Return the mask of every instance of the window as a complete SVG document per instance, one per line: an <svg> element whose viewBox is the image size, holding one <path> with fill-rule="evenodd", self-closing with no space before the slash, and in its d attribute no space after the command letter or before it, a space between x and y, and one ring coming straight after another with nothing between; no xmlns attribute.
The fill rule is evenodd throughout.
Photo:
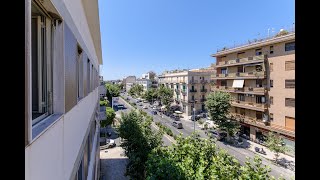
<svg viewBox="0 0 320 180"><path fill-rule="evenodd" d="M270 105L274 104L273 103L273 98L274 97L270 96Z"/></svg>
<svg viewBox="0 0 320 180"><path fill-rule="evenodd" d="M270 54L273 54L274 52L274 47L272 46L270 46Z"/></svg>
<svg viewBox="0 0 320 180"><path fill-rule="evenodd" d="M295 107L295 99L293 98L285 98L285 106L288 107Z"/></svg>
<svg viewBox="0 0 320 180"><path fill-rule="evenodd" d="M221 70L221 74L227 74L227 68L222 68Z"/></svg>
<svg viewBox="0 0 320 180"><path fill-rule="evenodd" d="M273 87L273 80L270 80L270 87Z"/></svg>
<svg viewBox="0 0 320 180"><path fill-rule="evenodd" d="M192 100L194 100L194 96L192 94Z"/></svg>
<svg viewBox="0 0 320 180"><path fill-rule="evenodd" d="M88 95L91 91L90 86L91 83L90 82L90 61L88 58L87 63L87 89Z"/></svg>
<svg viewBox="0 0 320 180"><path fill-rule="evenodd" d="M256 114L256 119L258 120L262 120L263 114L262 116L262 112L257 111Z"/></svg>
<svg viewBox="0 0 320 180"><path fill-rule="evenodd" d="M285 80L285 88L295 88L295 79L290 79L292 80Z"/></svg>
<svg viewBox="0 0 320 180"><path fill-rule="evenodd" d="M295 50L295 42L290 42L292 43L286 43L285 46L285 51L290 51Z"/></svg>
<svg viewBox="0 0 320 180"><path fill-rule="evenodd" d="M244 94L238 94L238 100L241 101L245 101L245 97Z"/></svg>
<svg viewBox="0 0 320 180"><path fill-rule="evenodd" d="M294 70L295 70L295 61L294 60L292 61L286 61L285 64L285 71Z"/></svg>
<svg viewBox="0 0 320 180"><path fill-rule="evenodd" d="M257 79L256 82L256 87L262 87L262 79Z"/></svg>
<svg viewBox="0 0 320 180"><path fill-rule="evenodd" d="M256 96L256 103L262 104L260 103L265 103L265 97L263 96Z"/></svg>
<svg viewBox="0 0 320 180"><path fill-rule="evenodd" d="M270 113L270 121L273 121L273 113Z"/></svg>
<svg viewBox="0 0 320 180"><path fill-rule="evenodd" d="M244 108L240 108L240 115L246 116L245 115L245 109Z"/></svg>
<svg viewBox="0 0 320 180"><path fill-rule="evenodd" d="M51 21L39 7L32 1L32 5L31 9L32 13L31 26L31 48L32 50L31 55L31 59L32 97L32 125L38 122L52 113L52 62L51 55L52 45L51 38L53 34L51 30L52 30L52 26Z"/></svg>
<svg viewBox="0 0 320 180"><path fill-rule="evenodd" d="M256 49L255 52L256 55L259 56L257 55L262 55L261 47L260 49Z"/></svg>
<svg viewBox="0 0 320 180"><path fill-rule="evenodd" d="M270 71L273 71L273 63L270 63L270 67L269 65L270 68Z"/></svg>
<svg viewBox="0 0 320 180"><path fill-rule="evenodd" d="M226 80L221 80L221 86L227 86L227 84Z"/></svg>
<svg viewBox="0 0 320 180"><path fill-rule="evenodd" d="M191 87L192 91L194 91L194 86Z"/></svg>
<svg viewBox="0 0 320 180"><path fill-rule="evenodd" d="M82 54L82 50L80 46L78 46L77 49L78 54L77 59L77 66L76 70L77 74L77 93L78 101L82 96L81 92L82 93L81 89L82 85L82 74L83 76L82 70L83 72L82 64L83 64L81 60Z"/></svg>
<svg viewBox="0 0 320 180"><path fill-rule="evenodd" d="M242 66L238 66L237 68L237 72L240 73L244 72L243 71L243 67Z"/></svg>

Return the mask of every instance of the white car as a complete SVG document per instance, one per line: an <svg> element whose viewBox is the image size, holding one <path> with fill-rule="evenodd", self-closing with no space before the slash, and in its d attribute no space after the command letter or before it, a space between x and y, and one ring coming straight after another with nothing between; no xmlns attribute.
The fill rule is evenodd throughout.
<svg viewBox="0 0 320 180"><path fill-rule="evenodd" d="M147 109L148 108L145 104L143 107L143 109Z"/></svg>

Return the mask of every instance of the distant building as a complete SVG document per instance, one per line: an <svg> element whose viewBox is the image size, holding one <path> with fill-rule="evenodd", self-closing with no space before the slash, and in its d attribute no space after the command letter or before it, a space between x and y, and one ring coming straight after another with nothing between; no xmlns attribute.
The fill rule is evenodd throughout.
<svg viewBox="0 0 320 180"><path fill-rule="evenodd" d="M213 68L202 68L204 69L182 70L165 71L163 74L158 76L159 80L159 84L164 85L174 90L174 105L179 106L181 111L183 112L185 116L190 116L193 112L193 108L195 108L195 114L199 114L201 112L206 112L205 105L204 103L206 99L206 97L210 91L211 86L210 85L210 78L213 73Z"/></svg>
<svg viewBox="0 0 320 180"><path fill-rule="evenodd" d="M152 82L151 80L147 79L137 79L136 82L136 84L138 84L143 86L143 90L146 91L150 89Z"/></svg>
<svg viewBox="0 0 320 180"><path fill-rule="evenodd" d="M127 92L129 91L132 86L136 83L136 76L129 76L125 78L124 77L123 83L124 81L124 87Z"/></svg>

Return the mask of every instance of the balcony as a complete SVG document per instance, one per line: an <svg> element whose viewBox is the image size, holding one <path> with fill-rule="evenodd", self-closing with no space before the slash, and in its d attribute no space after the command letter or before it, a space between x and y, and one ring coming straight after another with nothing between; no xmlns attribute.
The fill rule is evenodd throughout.
<svg viewBox="0 0 320 180"><path fill-rule="evenodd" d="M273 124L269 125L268 121L263 122L263 120L252 117L247 116L238 114L236 113L230 113L228 117L228 118L242 122L248 124L262 128L264 128L268 130L273 131L279 132L286 135L295 137L295 131L293 130L288 129L282 126L275 125Z"/></svg>
<svg viewBox="0 0 320 180"><path fill-rule="evenodd" d="M185 84L187 83L183 80L180 80L179 83Z"/></svg>
<svg viewBox="0 0 320 180"><path fill-rule="evenodd" d="M196 89L192 89L188 92L194 93L198 91Z"/></svg>
<svg viewBox="0 0 320 180"><path fill-rule="evenodd" d="M235 88L228 86L213 86L212 90L213 89L215 91L222 91L234 93L238 93L251 94L264 95L266 91L266 87L255 87L257 88L251 87Z"/></svg>
<svg viewBox="0 0 320 180"><path fill-rule="evenodd" d="M189 83L192 84L198 83L198 80L190 80Z"/></svg>
<svg viewBox="0 0 320 180"><path fill-rule="evenodd" d="M259 111L260 111L264 112L267 108L267 104L265 102L264 104L260 103L250 102L235 100L234 99L231 103L232 106L248 109Z"/></svg>
<svg viewBox="0 0 320 180"><path fill-rule="evenodd" d="M201 97L200 102L205 102L206 100L206 98L202 98Z"/></svg>
<svg viewBox="0 0 320 180"><path fill-rule="evenodd" d="M209 82L207 81L209 80L200 80L200 83L204 84Z"/></svg>
<svg viewBox="0 0 320 180"><path fill-rule="evenodd" d="M240 58L232 60L227 61L223 61L219 62L216 66L217 68L221 67L225 67L232 66L248 64L253 63L264 62L264 61L267 57L267 55L259 55L257 56L250 57L244 58Z"/></svg>
<svg viewBox="0 0 320 180"><path fill-rule="evenodd" d="M181 90L179 89L175 89L174 91L178 94L179 94Z"/></svg>
<svg viewBox="0 0 320 180"><path fill-rule="evenodd" d="M189 102L187 103L196 103L200 102L196 99L192 99L187 101Z"/></svg>
<svg viewBox="0 0 320 180"><path fill-rule="evenodd" d="M207 92L207 89L200 89L200 92Z"/></svg>
<svg viewBox="0 0 320 180"><path fill-rule="evenodd" d="M184 97L187 93L187 91L185 90L181 90L182 95L184 95Z"/></svg>
<svg viewBox="0 0 320 180"><path fill-rule="evenodd" d="M256 72L258 71L254 71L252 72L235 73L221 74L217 74L216 77L212 77L210 78L216 80L219 79L262 79L266 78L266 72L264 71Z"/></svg>

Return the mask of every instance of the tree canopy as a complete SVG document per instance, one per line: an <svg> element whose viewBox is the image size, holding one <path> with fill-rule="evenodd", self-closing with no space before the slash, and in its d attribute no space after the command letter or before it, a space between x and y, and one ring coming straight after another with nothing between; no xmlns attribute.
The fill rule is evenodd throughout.
<svg viewBox="0 0 320 180"><path fill-rule="evenodd" d="M130 89L128 93L132 96L141 97L143 90L143 86L139 84L134 84Z"/></svg>
<svg viewBox="0 0 320 180"><path fill-rule="evenodd" d="M158 96L160 100L161 104L165 105L167 109L168 109L170 105L173 98L173 90L165 86L161 85L158 89Z"/></svg>
<svg viewBox="0 0 320 180"><path fill-rule="evenodd" d="M228 155L225 150L220 150L215 144L214 140L210 140L201 138L192 138L195 136L189 136L183 139L181 136L177 138L177 143L169 147L158 147L153 150L148 157L146 173L146 179L151 180L162 179L179 180L196 179L200 180L209 179L216 179L233 180L237 179L242 180L261 179L274 179L269 175L270 169L262 164L262 160L255 156L253 163L248 160L243 167L233 156Z"/></svg>
<svg viewBox="0 0 320 180"><path fill-rule="evenodd" d="M230 93L220 91L216 91L209 94L205 103L206 109L207 109L210 116L216 125L221 129L222 129L226 130L228 135L227 139L229 139L229 136L232 136L239 130L240 126L238 122L236 121L231 120L226 116L229 114L229 110L231 106L231 97Z"/></svg>

